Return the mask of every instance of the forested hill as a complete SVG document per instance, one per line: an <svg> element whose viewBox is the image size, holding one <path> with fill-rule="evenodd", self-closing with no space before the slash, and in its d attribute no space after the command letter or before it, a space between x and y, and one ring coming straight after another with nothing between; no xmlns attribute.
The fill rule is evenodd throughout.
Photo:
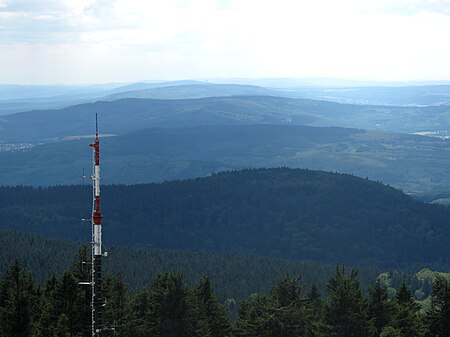
<svg viewBox="0 0 450 337"><path fill-rule="evenodd" d="M104 213L104 244L120 244L217 252L247 252L270 256L304 259L330 263L365 264L386 267L420 267L449 268L450 248L447 241L450 236L450 210L442 206L424 204L414 200L400 191L382 184L348 175L307 170L281 168L249 170L216 174L209 177L158 184L105 186L102 191L102 205ZM89 238L89 226L81 223L80 218L90 216L91 191L89 186L60 186L48 188L0 187L0 226L64 238L85 240Z"/></svg>

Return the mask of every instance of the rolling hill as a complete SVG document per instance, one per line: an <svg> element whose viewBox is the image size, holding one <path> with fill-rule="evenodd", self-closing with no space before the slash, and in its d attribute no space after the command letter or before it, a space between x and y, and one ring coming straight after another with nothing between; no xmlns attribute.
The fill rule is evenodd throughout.
<svg viewBox="0 0 450 337"><path fill-rule="evenodd" d="M408 133L450 129L450 106L416 107L402 107L347 105L330 102L266 96L252 96L250 97L218 97L194 99L165 100L137 99L130 98L107 102L99 102L83 104L58 110L33 111L4 116L0 120L0 143L39 143L72 136L92 134L92 127L95 113L99 113L101 120L101 129L104 134L121 134L145 128L164 127L191 127L196 126L269 124L323 126L336 126Z"/></svg>
<svg viewBox="0 0 450 337"><path fill-rule="evenodd" d="M324 263L364 264L382 267L417 267L450 268L450 249L448 245L450 210L442 206L421 203L393 188L369 180L347 175L317 171L281 168L252 170L216 174L211 177L157 184L104 186L102 191L105 219L104 232L110 245L142 245L147 247L218 252L242 252L268 256L308 260ZM36 233L47 236L81 240L89 234L89 229L79 220L87 215L91 207L91 190L89 186L59 186L50 188L0 187L0 227Z"/></svg>
<svg viewBox="0 0 450 337"><path fill-rule="evenodd" d="M450 152L449 141L428 137L339 128L318 128L302 126L260 125L241 126L211 126L187 128L165 128L142 130L124 135L102 138L102 179L105 184L159 182L168 180L198 177L225 170L261 167L277 167L281 166L316 169L346 173L381 181L411 193L428 192L436 193L450 190ZM88 145L92 138L45 144L18 151L0 152L0 185L33 185L80 184L83 170L90 173L91 155Z"/></svg>

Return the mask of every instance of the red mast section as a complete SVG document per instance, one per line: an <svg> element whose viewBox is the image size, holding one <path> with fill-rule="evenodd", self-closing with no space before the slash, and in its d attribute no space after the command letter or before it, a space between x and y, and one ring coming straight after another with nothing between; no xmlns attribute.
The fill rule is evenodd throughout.
<svg viewBox="0 0 450 337"><path fill-rule="evenodd" d="M103 217L100 211L100 148L98 131L97 114L96 117L96 135L94 143L88 145L93 147L94 153L94 174L93 178L94 182L94 204L92 218L93 224L97 225L101 225L102 217Z"/></svg>

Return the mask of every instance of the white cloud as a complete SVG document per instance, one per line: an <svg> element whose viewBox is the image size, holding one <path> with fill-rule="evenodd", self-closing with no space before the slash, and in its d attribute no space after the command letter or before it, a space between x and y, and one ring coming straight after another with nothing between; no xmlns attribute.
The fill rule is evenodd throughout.
<svg viewBox="0 0 450 337"><path fill-rule="evenodd" d="M196 78L230 76L266 77L271 76L297 76L368 77L386 79L450 78L450 48L445 42L450 29L449 0L424 1L382 0L344 0L340 1L322 0L163 0L90 0L0 1L0 70L5 81L26 81L26 73L31 74L28 81L49 82L92 82L158 78Z"/></svg>
<svg viewBox="0 0 450 337"><path fill-rule="evenodd" d="M402 15L414 15L420 13L434 13L442 15L450 15L450 0L390 0L385 2L382 8L383 11L388 12L395 14Z"/></svg>

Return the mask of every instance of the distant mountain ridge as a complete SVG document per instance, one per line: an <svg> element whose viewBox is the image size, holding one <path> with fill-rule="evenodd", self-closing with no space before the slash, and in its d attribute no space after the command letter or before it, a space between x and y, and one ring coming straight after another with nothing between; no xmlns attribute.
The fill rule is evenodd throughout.
<svg viewBox="0 0 450 337"><path fill-rule="evenodd" d="M345 81L333 79L303 79L275 78L273 79L213 79L209 81L201 80L157 81L150 81L131 83L116 83L85 85L8 85L0 84L0 115L5 115L20 112L42 109L58 109L84 103L90 103L101 100L138 97L142 98L169 99L254 95L267 95L290 98L297 98L321 100L341 103L371 105L414 106L432 106L450 104L450 86L448 82L407 82L403 83L387 82L353 81Z"/></svg>
<svg viewBox="0 0 450 337"><path fill-rule="evenodd" d="M199 81L180 80L167 82L161 81L141 82L126 84L118 83L86 85L5 85L0 84L0 115L6 115L21 112L50 109L60 109L79 104L95 102L103 98L103 97L128 91L167 87L172 86L203 84Z"/></svg>
<svg viewBox="0 0 450 337"><path fill-rule="evenodd" d="M161 100L128 98L115 101L82 104L58 110L33 111L4 116L0 120L0 142L6 143L15 142L40 142L72 136L91 134L93 117L97 112L101 119L102 132L110 134L121 134L145 128L164 127L189 127L205 125L230 125L275 124L321 126L334 126L381 130L393 132L423 132L450 129L450 121L446 122L450 106L424 107L394 107L354 105L312 100L296 99L268 96L234 96L230 97L212 97L195 99Z"/></svg>
<svg viewBox="0 0 450 337"><path fill-rule="evenodd" d="M242 96L264 96L271 95L275 96L277 92L260 87L248 85L222 84L218 84L200 83L202 84L182 85L144 89L126 91L104 97L103 100L116 100L124 98L139 98L162 99L191 99L213 97Z"/></svg>

